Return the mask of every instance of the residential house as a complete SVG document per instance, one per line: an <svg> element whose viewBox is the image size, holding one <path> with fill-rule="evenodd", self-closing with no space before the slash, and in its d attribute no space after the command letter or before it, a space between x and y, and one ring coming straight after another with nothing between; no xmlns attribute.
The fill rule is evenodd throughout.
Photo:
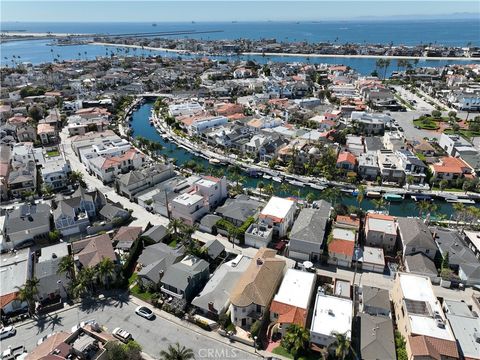
<svg viewBox="0 0 480 360"><path fill-rule="evenodd" d="M476 257L480 260L480 234L479 232L469 231L464 231L465 236L464 239L465 242L470 249L474 253Z"/></svg>
<svg viewBox="0 0 480 360"><path fill-rule="evenodd" d="M58 139L58 132L56 128L49 124L43 123L39 123L37 126L37 134L40 139L41 143L44 145L52 143L55 143Z"/></svg>
<svg viewBox="0 0 480 360"><path fill-rule="evenodd" d="M404 261L406 271L412 274L429 277L432 282L438 283L440 280L438 277L438 271L433 260L423 253L419 252L419 253L412 254L405 256Z"/></svg>
<svg viewBox="0 0 480 360"><path fill-rule="evenodd" d="M410 176L413 183L418 184L423 184L426 177L426 173L427 166L419 159L412 153L408 150L400 150L396 152L399 160L399 163L405 174L405 178L407 183L408 183Z"/></svg>
<svg viewBox="0 0 480 360"><path fill-rule="evenodd" d="M182 246L178 246L174 248L162 242L146 246L139 257L137 262L139 269L137 273L138 280L143 287L156 290L160 290L161 285L161 281L167 270L169 268L175 263L179 262L184 256L185 248Z"/></svg>
<svg viewBox="0 0 480 360"><path fill-rule="evenodd" d="M260 221L273 228L273 235L279 238L286 236L288 230L293 223L296 209L295 201L288 199L281 198L274 196L270 198L267 204L260 213L259 217Z"/></svg>
<svg viewBox="0 0 480 360"><path fill-rule="evenodd" d="M255 321L260 321L263 319L283 276L286 263L283 259L277 258L274 250L266 248L260 248L245 271L237 282L230 295L230 310L231 320L234 325L248 330Z"/></svg>
<svg viewBox="0 0 480 360"><path fill-rule="evenodd" d="M457 231L437 227L432 229L435 242L443 258L448 257L448 262L451 269L458 273L460 279L468 286L480 285L480 260L475 255L473 251L467 246L462 237Z"/></svg>
<svg viewBox="0 0 480 360"><path fill-rule="evenodd" d="M388 115L380 114L374 114L370 113L353 111L351 114L351 122L357 126L360 133L366 135L383 134L386 124L390 124L392 120Z"/></svg>
<svg viewBox="0 0 480 360"><path fill-rule="evenodd" d="M108 258L117 264L117 257L114 251L109 234L104 234L76 241L71 243L72 251L77 268L95 267L101 262L103 258Z"/></svg>
<svg viewBox="0 0 480 360"><path fill-rule="evenodd" d="M305 208L301 210L290 232L288 248L288 257L304 261L306 260L315 262L320 261L325 235L331 211L331 204L323 200L321 200L317 209Z"/></svg>
<svg viewBox="0 0 480 360"><path fill-rule="evenodd" d="M362 154L358 157L358 168L357 172L360 177L365 180L370 181L375 181L380 173L380 168L378 164L378 156L376 152L369 151Z"/></svg>
<svg viewBox="0 0 480 360"><path fill-rule="evenodd" d="M181 220L185 223L189 225L193 225L197 221L204 215L209 212L209 205L207 201L200 195L196 193L185 193L176 197L172 200L170 204L171 210L171 215L173 218Z"/></svg>
<svg viewBox="0 0 480 360"><path fill-rule="evenodd" d="M364 360L376 360L380 359L385 360L397 360L392 319L388 317L380 316L375 316L365 313L359 313L358 318L360 325L360 352L359 356Z"/></svg>
<svg viewBox="0 0 480 360"><path fill-rule="evenodd" d="M193 184L193 188L195 193L202 196L211 208L215 208L216 207L227 198L228 194L226 177L218 178L210 176L204 176Z"/></svg>
<svg viewBox="0 0 480 360"><path fill-rule="evenodd" d="M190 302L200 291L209 280L209 263L204 260L191 255L187 255L180 261L168 267L160 281L161 283L161 291L167 295Z"/></svg>
<svg viewBox="0 0 480 360"><path fill-rule="evenodd" d="M437 251L437 247L433 239L431 231L429 229L421 219L415 218L398 217L397 220L400 239L402 244L403 256L412 255L418 253L422 253L433 260L435 257Z"/></svg>
<svg viewBox="0 0 480 360"><path fill-rule="evenodd" d="M480 346L478 329L480 329L480 318L474 315L467 304L463 301L448 300L444 300L444 310L449 324L453 332L457 342L460 354L464 360L480 360Z"/></svg>
<svg viewBox="0 0 480 360"><path fill-rule="evenodd" d="M352 264L356 240L356 234L354 230L338 228L333 228L330 236L331 238L327 244L328 246L328 256L329 254L328 263L330 264L339 266L350 267Z"/></svg>
<svg viewBox="0 0 480 360"><path fill-rule="evenodd" d="M216 209L216 214L220 215L224 219L230 222L236 226L240 226L250 217L255 217L258 213L260 208L264 206L264 203L261 201L253 199L246 195L241 194L232 199L230 198L226 200L224 204Z"/></svg>
<svg viewBox="0 0 480 360"><path fill-rule="evenodd" d="M224 314L228 309L230 305L230 296L232 291L240 278L247 269L252 259L243 255L238 255L233 259L224 263L216 270L201 292L192 301L192 305L203 315L214 320L218 320L219 315Z"/></svg>
<svg viewBox="0 0 480 360"><path fill-rule="evenodd" d="M278 324L277 331L284 335L290 325L297 325L305 328L307 324L308 313L312 296L313 295L316 281L316 274L308 272L292 269L288 269L276 294L270 306L270 321Z"/></svg>
<svg viewBox="0 0 480 360"><path fill-rule="evenodd" d="M456 157L466 153L474 154L478 151L473 147L471 143L459 135L450 135L442 133L439 140L439 145L442 149L446 151L449 156Z"/></svg>
<svg viewBox="0 0 480 360"><path fill-rule="evenodd" d="M14 252L4 253L0 254L0 303L1 315L9 316L26 311L28 307L27 303L18 299L18 289L23 286L26 282L31 277L33 269L32 260L32 254L29 248Z"/></svg>
<svg viewBox="0 0 480 360"><path fill-rule="evenodd" d="M112 242L117 250L129 251L132 247L134 243L139 237L143 230L142 227L136 226L121 226L118 230L114 237L112 238Z"/></svg>
<svg viewBox="0 0 480 360"><path fill-rule="evenodd" d="M361 288L361 295L360 300L361 312L369 314L375 316L380 316L391 317L391 307L390 302L389 291L384 289L363 285Z"/></svg>
<svg viewBox="0 0 480 360"><path fill-rule="evenodd" d="M147 238L152 241L156 243L159 243L163 241L169 234L168 230L165 226L161 225L155 225L149 229L144 232L141 236Z"/></svg>
<svg viewBox="0 0 480 360"><path fill-rule="evenodd" d="M366 246L364 246L360 254L358 261L361 262L362 270L367 271L382 273L383 275L385 268L385 260L384 253L382 248L378 248Z"/></svg>
<svg viewBox="0 0 480 360"><path fill-rule="evenodd" d="M432 178L438 181L445 180L449 181L458 179L466 177L469 178L473 177L473 169L466 163L462 159L454 157L441 157L438 163L431 165L430 166L432 173Z"/></svg>
<svg viewBox="0 0 480 360"><path fill-rule="evenodd" d="M423 359L427 358L440 359L460 359L454 336L447 322L440 303L435 295L429 278L421 276L399 272L396 275L393 289L391 293L395 313L397 328L406 341L406 345L407 355L409 359Z"/></svg>
<svg viewBox="0 0 480 360"><path fill-rule="evenodd" d="M29 161L20 165L15 169L11 170L8 175L7 185L10 196L16 198L24 196L25 193L29 193L37 191L37 171L35 162Z"/></svg>
<svg viewBox="0 0 480 360"><path fill-rule="evenodd" d="M352 300L334 296L326 295L321 287L319 287L316 296L310 330L310 341L315 344L325 347L332 345L336 339L334 333L344 334L349 341L351 339L352 331L353 305Z"/></svg>
<svg viewBox="0 0 480 360"><path fill-rule="evenodd" d="M336 167L346 171L354 171L356 167L357 163L357 161L356 156L349 152L340 152L337 159L336 166Z"/></svg>
<svg viewBox="0 0 480 360"><path fill-rule="evenodd" d="M106 204L106 200L104 196L98 189L90 192L80 186L71 197L59 201L55 210L53 210L53 215L55 226L62 234L64 236L74 235L84 233L89 225L90 226L92 220L98 218L99 212Z"/></svg>
<svg viewBox="0 0 480 360"><path fill-rule="evenodd" d="M378 162L380 170L380 176L383 182L390 182L402 185L405 181L405 172L403 168L400 160L398 154L393 152L389 150L380 150L377 154L378 158Z"/></svg>
<svg viewBox="0 0 480 360"><path fill-rule="evenodd" d="M68 243L63 242L57 244L41 248L38 256L34 265L34 277L39 280L38 287L38 296L40 301L45 300L51 300L57 297L66 298L67 296L67 290L70 283L69 274L59 272L58 270L62 257L69 256L69 247Z"/></svg>
<svg viewBox="0 0 480 360"><path fill-rule="evenodd" d="M119 175L116 180L116 191L123 196L132 199L137 194L142 191L162 182L175 176L172 165L170 164L166 165L158 163L153 164L146 164L141 169L133 170L125 174Z"/></svg>
<svg viewBox="0 0 480 360"><path fill-rule="evenodd" d="M257 248L267 247L270 242L272 241L273 237L273 230L272 226L267 225L266 222L258 221L251 224L246 231L244 235L244 239L245 245L252 247Z"/></svg>
<svg viewBox="0 0 480 360"><path fill-rule="evenodd" d="M17 208L6 212L5 217L3 233L5 237L4 247L7 249L15 249L33 245L37 245L48 242L48 236L51 229L51 219L50 207L48 204L41 203L37 204L22 204Z"/></svg>
<svg viewBox="0 0 480 360"><path fill-rule="evenodd" d="M144 164L145 160L144 154L133 148L120 155L108 157L102 156L91 158L86 165L89 170L99 179L103 181L103 183L110 183L116 180L119 174L123 174L139 168Z"/></svg>
<svg viewBox="0 0 480 360"><path fill-rule="evenodd" d="M365 220L364 232L365 234L365 245L373 247L378 247L383 248L385 252L392 254L395 250L397 237L397 225L395 217L383 214L367 213Z"/></svg>
<svg viewBox="0 0 480 360"><path fill-rule="evenodd" d="M69 176L71 173L71 168L69 160L66 160L62 157L54 157L46 160L42 165L41 171L42 179L45 185L48 186L55 191L61 189L65 188L68 184Z"/></svg>

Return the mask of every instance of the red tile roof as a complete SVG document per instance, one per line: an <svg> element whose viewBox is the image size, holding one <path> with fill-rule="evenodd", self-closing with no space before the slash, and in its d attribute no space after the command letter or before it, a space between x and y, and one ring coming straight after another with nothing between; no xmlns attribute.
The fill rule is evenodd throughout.
<svg viewBox="0 0 480 360"><path fill-rule="evenodd" d="M307 318L307 310L299 307L294 306L279 302L274 300L271 305L270 311L275 313L279 315L278 320L279 323L290 324L296 324L300 326L305 327Z"/></svg>
<svg viewBox="0 0 480 360"><path fill-rule="evenodd" d="M18 292L14 292L1 296L0 297L0 308L2 309L16 299L17 297Z"/></svg>
<svg viewBox="0 0 480 360"><path fill-rule="evenodd" d="M348 152L341 152L338 156L337 161L337 165L338 163L347 162L351 164L354 165L356 164L356 158L352 153Z"/></svg>
<svg viewBox="0 0 480 360"><path fill-rule="evenodd" d="M438 360L444 359L446 357L453 359L459 359L459 356L456 343L457 342L432 337L421 335L419 336L408 336L409 343L412 354L415 357L423 357Z"/></svg>
<svg viewBox="0 0 480 360"><path fill-rule="evenodd" d="M470 167L462 160L458 158L452 157L444 157L440 158L440 162L441 163L432 165L435 173L452 173L461 174L463 173L465 168L470 169Z"/></svg>
<svg viewBox="0 0 480 360"><path fill-rule="evenodd" d="M353 257L354 249L354 245L355 245L353 241L333 239L328 246L328 249L329 253L342 254L349 257Z"/></svg>

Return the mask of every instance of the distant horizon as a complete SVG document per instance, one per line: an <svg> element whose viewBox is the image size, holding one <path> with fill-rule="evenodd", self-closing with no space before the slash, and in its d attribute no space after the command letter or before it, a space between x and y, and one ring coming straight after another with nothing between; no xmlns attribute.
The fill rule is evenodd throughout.
<svg viewBox="0 0 480 360"><path fill-rule="evenodd" d="M241 1L237 0L227 1L137 1L85 1L76 0L72 1L1 1L1 23L37 22L46 23L95 23L99 22L110 23L137 23L160 22L168 23L193 22L299 22L364 21L422 20L451 18L460 19L480 19L480 8L477 1L442 1L420 0L407 1L403 0L361 1L352 0L338 1L327 0L307 1Z"/></svg>

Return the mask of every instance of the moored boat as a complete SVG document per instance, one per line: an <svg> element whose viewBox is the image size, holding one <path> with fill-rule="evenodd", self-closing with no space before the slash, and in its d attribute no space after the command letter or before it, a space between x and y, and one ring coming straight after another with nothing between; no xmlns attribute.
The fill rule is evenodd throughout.
<svg viewBox="0 0 480 360"><path fill-rule="evenodd" d="M273 178L271 177L273 176L271 176L267 174L263 174L263 178L268 180Z"/></svg>
<svg viewBox="0 0 480 360"><path fill-rule="evenodd" d="M429 195L419 194L415 194L417 195L411 195L411 197L415 202L422 201L433 201L433 198Z"/></svg>
<svg viewBox="0 0 480 360"><path fill-rule="evenodd" d="M386 201L395 202L399 202L404 200L403 196L402 196L398 194L391 193L387 193L383 196Z"/></svg>
<svg viewBox="0 0 480 360"><path fill-rule="evenodd" d="M382 197L382 194L380 192L372 191L368 191L366 194L367 198L373 198L377 199Z"/></svg>
<svg viewBox="0 0 480 360"><path fill-rule="evenodd" d="M327 186L311 183L309 183L309 186L314 189L322 191L326 189L327 187Z"/></svg>
<svg viewBox="0 0 480 360"><path fill-rule="evenodd" d="M281 177L272 177L272 180L276 182L281 183L283 181Z"/></svg>
<svg viewBox="0 0 480 360"><path fill-rule="evenodd" d="M221 163L220 160L214 158L210 158L212 159L209 159L209 163L213 165L219 165Z"/></svg>
<svg viewBox="0 0 480 360"><path fill-rule="evenodd" d="M292 185L302 187L306 186L305 185L305 183L299 181L293 180L289 180L288 182Z"/></svg>

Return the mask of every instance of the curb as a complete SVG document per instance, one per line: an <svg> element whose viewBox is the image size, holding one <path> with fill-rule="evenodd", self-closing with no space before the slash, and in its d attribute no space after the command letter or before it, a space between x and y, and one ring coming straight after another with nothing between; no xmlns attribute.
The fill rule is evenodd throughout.
<svg viewBox="0 0 480 360"><path fill-rule="evenodd" d="M74 305L66 307L63 307L62 309L55 311L42 315L43 316L54 315L62 313L72 309L80 307L81 304L74 304ZM16 327L17 328L19 328L36 322L38 320L31 319L15 324L12 325Z"/></svg>

